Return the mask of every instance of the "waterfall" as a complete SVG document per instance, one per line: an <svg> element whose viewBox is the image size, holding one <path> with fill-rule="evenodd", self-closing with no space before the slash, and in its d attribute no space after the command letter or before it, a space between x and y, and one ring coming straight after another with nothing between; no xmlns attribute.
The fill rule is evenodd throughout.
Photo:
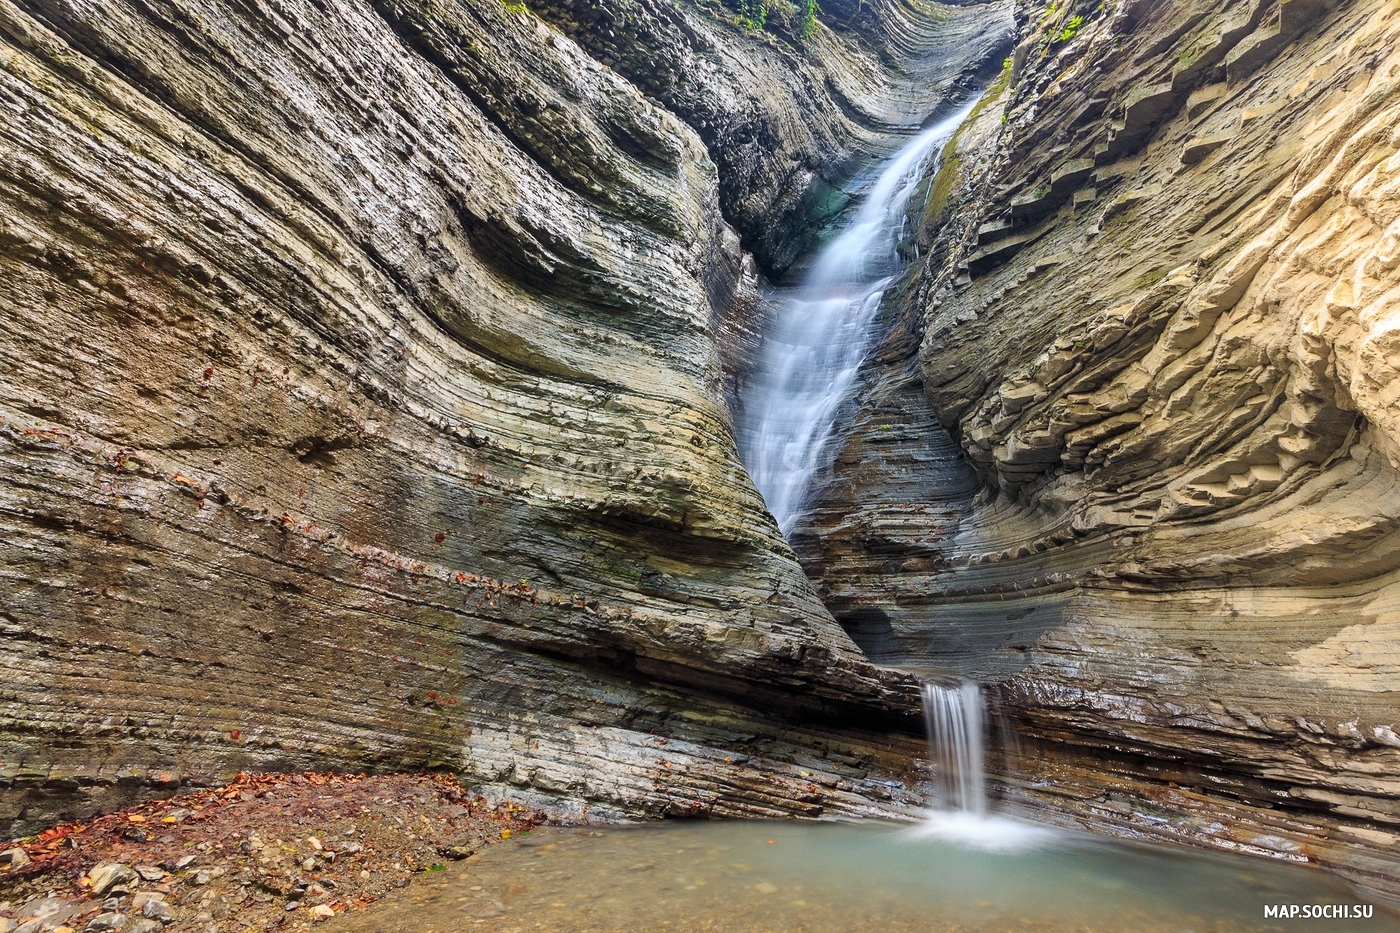
<svg viewBox="0 0 1400 933"><path fill-rule="evenodd" d="M986 798L984 752L984 707L978 683L969 680L952 687L928 683L923 686L923 704L931 756L936 768L936 778L945 808L969 814L984 815L987 809Z"/></svg>
<svg viewBox="0 0 1400 933"><path fill-rule="evenodd" d="M798 288L778 302L774 331L766 337L760 369L741 390L743 418L738 437L745 465L784 535L790 533L805 504L810 482L835 431L838 410L849 394L872 341L872 328L885 290L898 280L902 267L897 248L904 234L907 207L928 165L975 105L973 100L919 134L890 159L874 177L860 205L841 233L820 252Z"/></svg>
<svg viewBox="0 0 1400 933"><path fill-rule="evenodd" d="M940 805L930 812L927 820L910 834L917 837L935 837L986 851L1021 851L1055 843L1059 832L1004 815L988 814L984 749L987 736L986 704L979 684L965 679L955 684L924 683L922 695L931 760L934 766L935 798ZM1000 721L1000 747L1005 754L1010 737Z"/></svg>

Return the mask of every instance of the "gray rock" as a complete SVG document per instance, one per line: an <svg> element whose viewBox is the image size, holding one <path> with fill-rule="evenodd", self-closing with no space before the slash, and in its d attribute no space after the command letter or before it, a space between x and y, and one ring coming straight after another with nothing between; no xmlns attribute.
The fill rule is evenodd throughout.
<svg viewBox="0 0 1400 933"><path fill-rule="evenodd" d="M164 929L164 925L157 920L140 918L131 920L121 933L161 933Z"/></svg>
<svg viewBox="0 0 1400 933"><path fill-rule="evenodd" d="M121 931L125 929L127 922L127 918L124 914L116 912L107 912L98 915L88 922L84 929L89 933L108 933L108 931Z"/></svg>
<svg viewBox="0 0 1400 933"><path fill-rule="evenodd" d="M23 849L18 847L0 851L0 870L15 869L23 867L30 864L31 860Z"/></svg>
<svg viewBox="0 0 1400 933"><path fill-rule="evenodd" d="M169 904L163 901L155 900L149 900L140 906L139 910L142 917L168 923L175 921L175 915Z"/></svg>
<svg viewBox="0 0 1400 933"><path fill-rule="evenodd" d="M154 866L144 866L136 865L133 869L144 881L157 882L163 879L167 873L164 869Z"/></svg>
<svg viewBox="0 0 1400 933"><path fill-rule="evenodd" d="M95 896L101 897L116 888L128 886L138 881L138 875L134 870L124 864L112 862L100 863L89 870L87 874L91 882L91 893Z"/></svg>

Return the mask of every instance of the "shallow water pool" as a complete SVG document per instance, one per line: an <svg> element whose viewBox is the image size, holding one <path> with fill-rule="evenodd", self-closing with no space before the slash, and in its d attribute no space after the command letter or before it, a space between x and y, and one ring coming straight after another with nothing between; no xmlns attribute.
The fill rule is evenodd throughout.
<svg viewBox="0 0 1400 933"><path fill-rule="evenodd" d="M1127 844L1000 820L963 823L955 819L915 828L879 823L825 823L685 822L614 828L545 828L490 848L475 858L423 876L391 903L336 920L335 929L358 931L695 931L779 931L783 933L1049 931L1068 933L1227 933L1271 930L1400 931L1398 918L1375 905L1372 919L1265 919L1266 905L1343 905L1352 910L1370 903L1334 877L1298 866L1170 848Z"/></svg>

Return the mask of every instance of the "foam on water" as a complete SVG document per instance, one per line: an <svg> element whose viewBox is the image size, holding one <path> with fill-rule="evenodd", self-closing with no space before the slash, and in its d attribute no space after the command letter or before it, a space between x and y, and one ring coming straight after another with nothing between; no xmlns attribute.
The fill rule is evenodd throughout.
<svg viewBox="0 0 1400 933"><path fill-rule="evenodd" d="M997 853L1021 852L1046 847L1069 839L1065 833L1049 827L1004 816L955 811L930 811L926 820L905 832L910 839L932 839L959 846Z"/></svg>

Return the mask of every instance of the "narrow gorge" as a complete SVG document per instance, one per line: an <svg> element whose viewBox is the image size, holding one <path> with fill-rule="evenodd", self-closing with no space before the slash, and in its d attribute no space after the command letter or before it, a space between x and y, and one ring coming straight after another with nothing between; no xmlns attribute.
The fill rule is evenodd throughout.
<svg viewBox="0 0 1400 933"><path fill-rule="evenodd" d="M1323 865L1383 902L1400 899L1400 9L1387 0L961 0L758 0L0 0L0 787L7 837L256 772L446 772L489 795L575 822L682 817L919 817L933 786L920 695L926 675L975 677L1018 736L989 778L996 800L1051 823ZM871 338L850 361L850 387L821 400L830 431L781 509L742 447L784 305L819 255L880 164L948 122L906 175L908 218L868 305Z"/></svg>

